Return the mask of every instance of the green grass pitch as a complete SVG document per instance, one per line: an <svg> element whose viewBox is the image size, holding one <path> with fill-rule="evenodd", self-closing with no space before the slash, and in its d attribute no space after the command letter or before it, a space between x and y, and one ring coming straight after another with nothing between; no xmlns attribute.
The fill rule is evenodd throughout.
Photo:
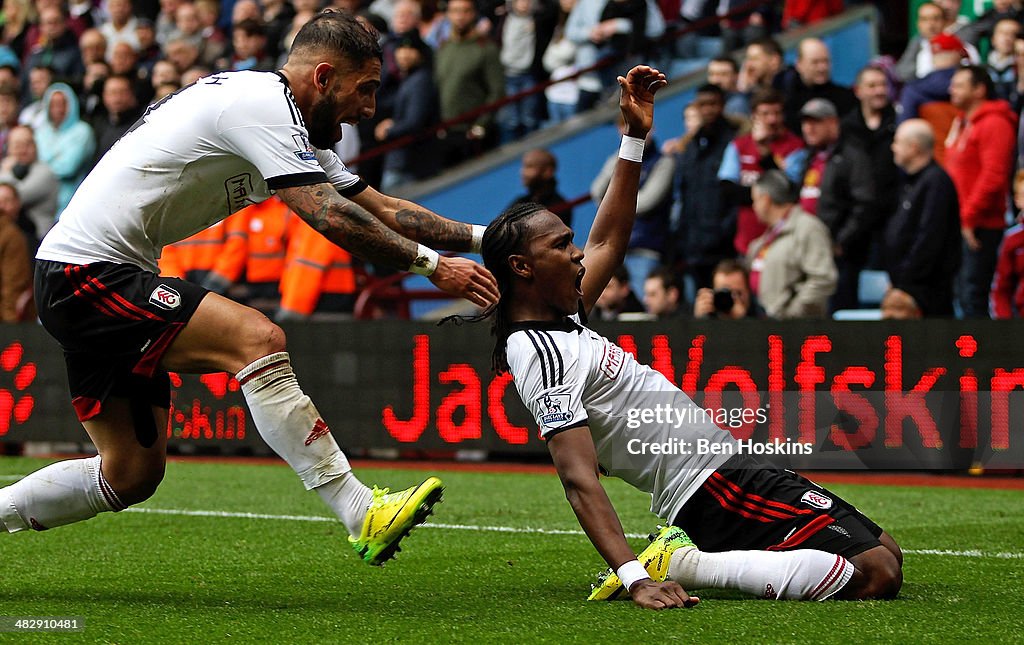
<svg viewBox="0 0 1024 645"><path fill-rule="evenodd" d="M410 536L397 560L380 569L364 566L350 549L340 523L307 520L328 515L315 494L303 491L296 476L284 465L172 462L158 494L140 508L216 512L209 516L130 511L38 534L0 535L0 616L84 616L85 631L73 634L0 634L0 642L206 643L219 642L318 643L450 642L853 643L1019 642L1024 634L1024 508L1021 491L838 485L830 486L891 532L907 553L904 588L897 602L806 603L759 601L720 591L704 591L697 609L648 613L627 602L586 603L589 584L603 563L578 528L555 475L439 472L447 486L444 502L430 521L448 526L422 527ZM656 523L644 496L616 479L605 482L629 533L647 533ZM426 475L416 470L362 469L358 473L365 482L404 488ZM0 486L46 462L19 458L0 458ZM492 527L562 530L566 533L502 532ZM223 516L246 512L270 517ZM961 553L933 554L928 549Z"/></svg>

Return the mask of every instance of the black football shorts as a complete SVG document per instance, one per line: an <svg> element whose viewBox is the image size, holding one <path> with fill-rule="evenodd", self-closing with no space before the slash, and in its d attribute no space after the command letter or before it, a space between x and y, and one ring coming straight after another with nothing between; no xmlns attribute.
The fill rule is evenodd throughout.
<svg viewBox="0 0 1024 645"><path fill-rule="evenodd" d="M137 401L145 397L151 405L168 408L170 393L168 374L159 367L162 357L197 309L208 290L179 279L159 276L133 265L99 262L84 266L37 259L35 274L35 296L40 320L47 331L60 343L65 355L72 401L79 419L84 421L100 413L104 400L113 395Z"/></svg>
<svg viewBox="0 0 1024 645"><path fill-rule="evenodd" d="M775 468L760 459L746 455L735 455L713 473L684 505L672 523L685 530L701 550L711 552L738 550L773 550L815 549L850 558L880 544L881 528L836 494L791 471Z"/></svg>

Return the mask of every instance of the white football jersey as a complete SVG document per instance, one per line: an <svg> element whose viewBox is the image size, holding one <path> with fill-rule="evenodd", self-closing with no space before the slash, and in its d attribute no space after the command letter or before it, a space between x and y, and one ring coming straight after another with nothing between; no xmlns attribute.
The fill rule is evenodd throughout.
<svg viewBox="0 0 1024 645"><path fill-rule="evenodd" d="M689 497L731 456L728 452L718 453L711 447L737 443L731 434L716 426L691 399L657 371L636 361L634 357L606 338L584 326L574 316L558 322L515 323L507 343L507 358L517 391L539 425L542 436L548 438L561 431L585 425L589 427L603 473L620 478L639 489L652 494L651 510L662 519L672 520ZM661 422L652 418L661 410ZM667 406L677 411L668 414ZM644 410L652 411L644 418Z"/></svg>
<svg viewBox="0 0 1024 645"><path fill-rule="evenodd" d="M329 181L345 196L355 195L367 186L355 175L349 172L333 151L314 149L285 77L275 72L238 71L218 73L204 78L150 106L141 119L109 150L83 182L56 224L40 245L37 258L77 264L104 261L133 264L158 273L157 261L163 247L183 239L223 219L246 206L268 199L274 190Z"/></svg>

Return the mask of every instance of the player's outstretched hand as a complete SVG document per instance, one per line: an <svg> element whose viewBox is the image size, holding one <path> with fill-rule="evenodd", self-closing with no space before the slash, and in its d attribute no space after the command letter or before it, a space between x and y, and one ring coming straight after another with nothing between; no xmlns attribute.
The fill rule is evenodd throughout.
<svg viewBox="0 0 1024 645"><path fill-rule="evenodd" d="M497 302L499 298L499 293L496 281L493 276L486 268L475 262L466 258L441 256L437 268L429 278L434 285L449 294L467 299L474 304L481 307L487 307Z"/></svg>
<svg viewBox="0 0 1024 645"><path fill-rule="evenodd" d="M672 581L656 582L650 579L646 579L636 582L629 590L634 603L644 608L657 610L681 607L691 607L699 603L699 597L691 596L677 583Z"/></svg>
<svg viewBox="0 0 1024 645"><path fill-rule="evenodd" d="M667 84L666 76L657 69L644 65L639 65L632 68L625 77L619 76L617 80L620 87L620 109L626 125L626 135L644 139L653 125L653 106L655 93Z"/></svg>

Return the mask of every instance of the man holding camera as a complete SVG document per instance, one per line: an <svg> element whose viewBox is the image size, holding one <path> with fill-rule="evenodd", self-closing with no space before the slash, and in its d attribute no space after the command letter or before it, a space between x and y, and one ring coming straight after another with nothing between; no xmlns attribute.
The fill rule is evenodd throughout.
<svg viewBox="0 0 1024 645"><path fill-rule="evenodd" d="M694 306L694 318L744 319L761 317L762 312L754 300L749 283L749 273L746 267L741 261L734 259L722 260L715 268L712 277L712 288L702 288L697 291Z"/></svg>

